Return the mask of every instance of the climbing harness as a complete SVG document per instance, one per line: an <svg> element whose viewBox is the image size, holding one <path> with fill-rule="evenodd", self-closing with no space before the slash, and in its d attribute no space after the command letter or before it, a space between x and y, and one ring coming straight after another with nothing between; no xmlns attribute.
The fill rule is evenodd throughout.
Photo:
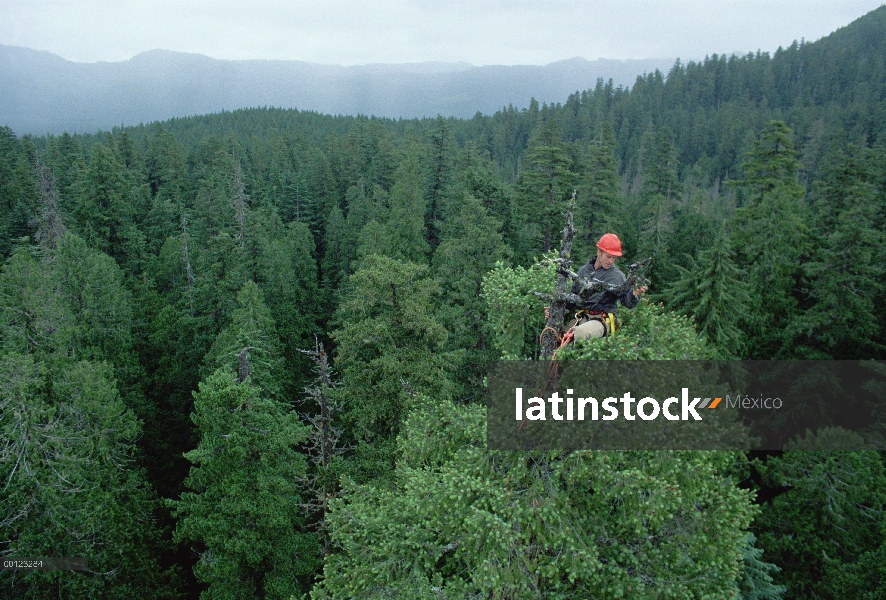
<svg viewBox="0 0 886 600"><path fill-rule="evenodd" d="M553 334L557 340L557 350L552 354L547 373L546 382L540 391L539 396L544 392L557 377L559 373L559 366L556 360L556 356L558 351L574 341L575 327L590 320L598 320L604 325L604 337L613 335L616 330L616 314L603 311L595 311L582 309L575 313L574 318L569 327L562 335L553 327L547 326L543 329L539 337L539 342L543 345L545 334ZM525 417L517 431L521 431L526 423Z"/></svg>
<svg viewBox="0 0 886 600"><path fill-rule="evenodd" d="M590 320L596 320L601 322L604 326L604 337L610 336L614 334L616 330L616 317L615 313L608 313L604 311L594 311L585 309L581 309L576 313L570 329L572 329L581 324Z"/></svg>

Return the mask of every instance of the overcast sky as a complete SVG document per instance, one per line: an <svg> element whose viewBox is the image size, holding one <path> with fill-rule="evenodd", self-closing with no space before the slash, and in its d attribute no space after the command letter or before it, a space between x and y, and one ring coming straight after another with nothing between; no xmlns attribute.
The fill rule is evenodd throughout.
<svg viewBox="0 0 886 600"><path fill-rule="evenodd" d="M141 52L156 48L201 54L220 59L282 59L344 65L435 61L486 64L544 64L577 56L588 58L664 58L699 59L714 53L772 51L797 39L816 40L883 4L882 0L664 0L650 1L628 0L248 0L0 0L0 44L46 50L70 60L85 62L126 60Z"/></svg>

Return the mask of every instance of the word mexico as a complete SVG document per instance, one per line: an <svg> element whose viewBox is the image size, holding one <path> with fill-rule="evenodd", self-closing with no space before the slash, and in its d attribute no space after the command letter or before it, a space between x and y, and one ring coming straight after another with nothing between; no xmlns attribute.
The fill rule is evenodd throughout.
<svg viewBox="0 0 886 600"><path fill-rule="evenodd" d="M618 419L620 413L618 405L622 406L621 414L625 420L631 421L638 418L649 421L661 416L671 421L692 419L699 421L704 420L696 409L715 409L723 398L706 398L696 397L691 400L688 388L683 387L680 398L670 396L662 403L651 397L644 397L638 400L628 392L619 398L609 396L600 402L595 397L573 398L573 389L567 389L565 399L555 390L547 400L550 405L550 415L553 420L584 421L589 413L590 420L599 420L610 421ZM515 394L516 420L547 421L545 402L539 397L528 398L524 414L523 389L518 387ZM672 405L678 405L680 410L677 414L670 411ZM565 401L565 417L560 409ZM633 406L636 401L636 413Z"/></svg>

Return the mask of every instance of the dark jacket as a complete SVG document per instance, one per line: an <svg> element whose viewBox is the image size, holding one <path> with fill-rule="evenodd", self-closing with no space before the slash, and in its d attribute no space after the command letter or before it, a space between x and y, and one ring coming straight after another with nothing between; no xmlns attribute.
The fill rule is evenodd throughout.
<svg viewBox="0 0 886 600"><path fill-rule="evenodd" d="M629 309L636 307L640 300L633 293L629 286L621 295L617 295L609 291L595 292L584 302L576 308L616 313L618 301ZM614 266L608 269L595 269L596 255L578 271L578 275L589 280L598 280L616 286L622 285L626 280L624 273ZM578 294L582 286L576 282L571 289L572 293Z"/></svg>

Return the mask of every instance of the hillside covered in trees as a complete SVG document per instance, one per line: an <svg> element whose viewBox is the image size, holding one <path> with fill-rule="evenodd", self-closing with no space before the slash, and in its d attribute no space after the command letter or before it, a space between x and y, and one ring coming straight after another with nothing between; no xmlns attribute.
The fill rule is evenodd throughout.
<svg viewBox="0 0 886 600"><path fill-rule="evenodd" d="M484 387L487 360L537 357L544 303L529 291L551 287L552 273L539 259L556 249L568 200L577 190L575 266L588 260L601 233L617 231L625 246L624 264L653 254L650 291L616 336L576 344L572 358L886 360L886 6L821 40L794 44L771 55L717 56L640 77L629 90L605 82L559 103L460 119L386 120L265 108L221 113L87 135L20 137L0 128L0 503L2 556L87 556L90 571L2 571L3 597L182 598L880 598L886 591L886 475L882 450L824 453L804 449L754 457L735 452L494 452L486 449Z"/></svg>

